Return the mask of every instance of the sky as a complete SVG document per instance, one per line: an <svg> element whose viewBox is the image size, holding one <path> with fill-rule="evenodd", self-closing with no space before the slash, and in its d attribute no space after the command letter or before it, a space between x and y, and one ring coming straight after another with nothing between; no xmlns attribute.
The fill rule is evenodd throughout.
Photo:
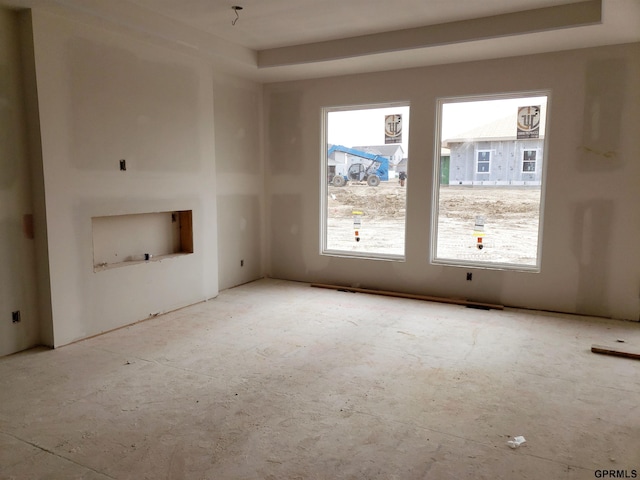
<svg viewBox="0 0 640 480"><path fill-rule="evenodd" d="M384 131L385 115L396 114L402 114L403 123L402 146L406 157L408 153L410 114L410 108L406 106L334 111L328 113L327 139L328 143L342 145L349 147L365 145L385 145ZM495 100L454 102L448 102L443 105L442 139L446 139L469 130L481 124L511 115L515 118L518 106L527 106L538 105L542 106L542 119L546 114L546 97L530 97L526 98L514 98ZM411 132L415 135L420 132Z"/></svg>
<svg viewBox="0 0 640 480"><path fill-rule="evenodd" d="M391 107L355 110L329 112L328 127L328 143L342 145L348 147L370 145L385 145L385 115L401 114L403 123L402 145L405 156L408 152L408 135L410 118L408 105L403 107Z"/></svg>
<svg viewBox="0 0 640 480"><path fill-rule="evenodd" d="M483 124L512 115L514 116L514 122L519 107L524 106L542 106L541 115L542 119L540 128L544 128L545 121L547 97L528 97L526 98L516 98L482 101L447 103L443 104L443 115L442 138L445 139L454 137L458 134L463 133Z"/></svg>

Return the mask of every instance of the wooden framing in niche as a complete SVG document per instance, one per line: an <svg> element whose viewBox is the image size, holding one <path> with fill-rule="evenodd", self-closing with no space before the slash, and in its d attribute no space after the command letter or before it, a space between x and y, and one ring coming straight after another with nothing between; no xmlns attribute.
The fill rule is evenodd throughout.
<svg viewBox="0 0 640 480"><path fill-rule="evenodd" d="M192 210L186 210L184 211L177 211L178 216L180 235L180 241L181 253L193 253L193 231Z"/></svg>

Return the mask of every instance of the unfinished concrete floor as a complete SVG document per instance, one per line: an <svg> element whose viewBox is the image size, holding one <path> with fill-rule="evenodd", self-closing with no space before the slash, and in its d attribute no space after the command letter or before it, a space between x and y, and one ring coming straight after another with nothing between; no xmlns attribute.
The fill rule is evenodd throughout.
<svg viewBox="0 0 640 480"><path fill-rule="evenodd" d="M517 311L482 311L456 306L312 288L305 284L265 279L223 292L216 299L56 350L38 349L0 359L0 479L417 479L598 479L596 469L640 471L640 361L591 354L589 346L625 340L628 348L640 349L640 327L638 323ZM528 441L518 449L508 448L507 440L521 434Z"/></svg>

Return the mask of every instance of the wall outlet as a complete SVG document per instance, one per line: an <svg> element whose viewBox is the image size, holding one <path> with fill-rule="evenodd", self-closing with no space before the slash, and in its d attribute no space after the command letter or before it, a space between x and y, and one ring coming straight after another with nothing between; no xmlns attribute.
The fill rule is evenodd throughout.
<svg viewBox="0 0 640 480"><path fill-rule="evenodd" d="M19 310L17 311L13 311L12 314L12 323L19 323L21 320L21 315Z"/></svg>
<svg viewBox="0 0 640 480"><path fill-rule="evenodd" d="M466 276L466 280L468 281L472 281L472 276L474 275L470 272L467 272Z"/></svg>
<svg viewBox="0 0 640 480"><path fill-rule="evenodd" d="M244 265L244 261L242 258L240 261L240 266L243 267Z"/></svg>

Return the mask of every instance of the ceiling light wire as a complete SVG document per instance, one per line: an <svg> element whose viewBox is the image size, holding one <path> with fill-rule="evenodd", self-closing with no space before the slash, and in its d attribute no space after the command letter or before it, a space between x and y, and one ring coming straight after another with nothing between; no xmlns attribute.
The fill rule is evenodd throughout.
<svg viewBox="0 0 640 480"><path fill-rule="evenodd" d="M238 11L243 10L243 8L244 7L235 5L235 6L230 7L235 11L236 17L231 23L234 27L239 19L239 15Z"/></svg>

